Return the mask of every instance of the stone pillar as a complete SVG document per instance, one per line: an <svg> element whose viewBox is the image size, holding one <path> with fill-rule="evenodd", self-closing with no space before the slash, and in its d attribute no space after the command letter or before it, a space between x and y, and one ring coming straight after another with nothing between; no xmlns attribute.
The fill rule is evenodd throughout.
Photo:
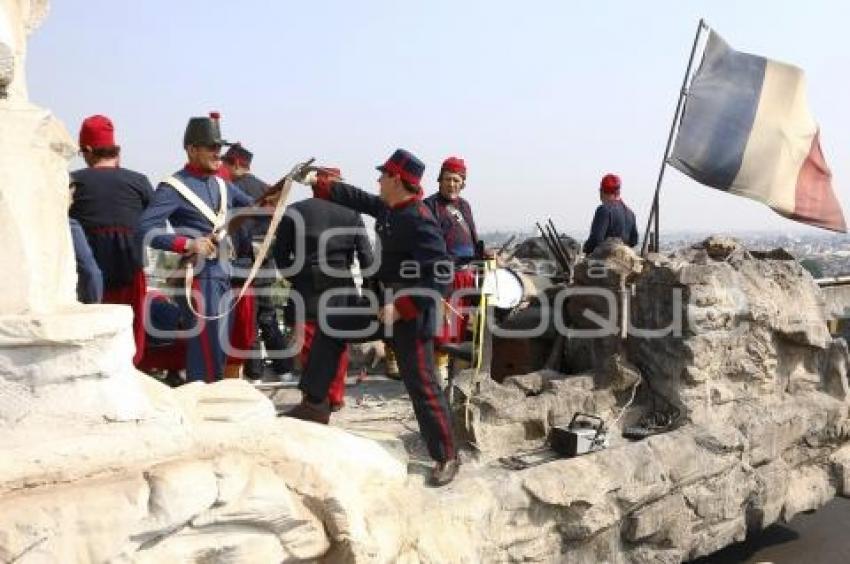
<svg viewBox="0 0 850 564"><path fill-rule="evenodd" d="M57 418L125 420L143 418L150 409L131 361L133 350L130 307L122 306L83 306L76 301L76 271L67 215L69 198L67 166L77 147L65 127L48 111L28 102L24 69L27 34L44 18L48 8L48 0L0 0L0 249L2 272L0 279L0 427Z"/></svg>

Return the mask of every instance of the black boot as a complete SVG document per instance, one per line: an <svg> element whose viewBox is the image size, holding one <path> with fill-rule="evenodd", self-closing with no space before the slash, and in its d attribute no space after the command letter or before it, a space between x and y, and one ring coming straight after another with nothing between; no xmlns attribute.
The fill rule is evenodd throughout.
<svg viewBox="0 0 850 564"><path fill-rule="evenodd" d="M180 376L180 372L176 370L168 370L167 374L163 382L170 387L175 388L185 384L185 380Z"/></svg>

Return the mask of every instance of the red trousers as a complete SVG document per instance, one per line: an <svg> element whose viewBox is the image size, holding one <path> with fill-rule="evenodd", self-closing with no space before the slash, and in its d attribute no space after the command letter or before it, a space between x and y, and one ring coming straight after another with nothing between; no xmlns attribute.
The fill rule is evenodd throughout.
<svg viewBox="0 0 850 564"><path fill-rule="evenodd" d="M457 291L475 287L475 276L472 269L467 268L455 271L451 290L447 301L454 311L444 305L444 319L435 336L435 344L457 343L463 340L469 320L469 315L463 314L463 310L468 308L471 304L471 295L458 296Z"/></svg>
<svg viewBox="0 0 850 564"><path fill-rule="evenodd" d="M345 381L347 373L349 361L348 350L346 346L338 362L336 373L328 391L328 400L331 405L343 405L344 401L345 387ZM299 360L302 367L302 374L306 366L309 355L316 332L316 321L308 321L296 327L296 331L303 331L303 345L299 355Z"/></svg>
<svg viewBox="0 0 850 564"><path fill-rule="evenodd" d="M230 345L236 352L232 355L227 355L226 365L241 365L247 357L251 353L257 337L257 331L255 309L255 298L253 292L249 289L235 307L230 316ZM235 298L238 294L239 286L233 286Z"/></svg>
<svg viewBox="0 0 850 564"><path fill-rule="evenodd" d="M136 351L133 358L134 365L139 365L145 350L145 336L143 312L146 289L146 280L143 270L139 269L135 274L131 283L125 286L105 290L101 303L129 305L133 312L133 322L132 327Z"/></svg>
<svg viewBox="0 0 850 564"><path fill-rule="evenodd" d="M247 292L245 296L238 303L230 315L230 346L236 350L235 356L226 355L226 364L231 365L243 363L243 356L251 351L256 337L256 328L254 314L254 304L255 298L251 292ZM137 366L141 370L145 371L162 370L185 370L187 366L187 341L183 339L176 339L169 345L156 347L148 350ZM166 299L153 289L151 300ZM161 328L177 332L179 326Z"/></svg>

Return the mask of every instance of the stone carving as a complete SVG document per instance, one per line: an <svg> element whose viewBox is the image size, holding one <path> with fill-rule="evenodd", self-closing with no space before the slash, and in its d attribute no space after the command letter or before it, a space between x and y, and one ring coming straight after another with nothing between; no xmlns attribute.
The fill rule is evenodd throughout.
<svg viewBox="0 0 850 564"><path fill-rule="evenodd" d="M156 411L144 395L128 354L132 349L129 308L122 306L82 306L76 302L76 273L67 216L69 194L67 165L76 148L65 127L49 112L27 101L24 67L27 34L35 28L47 12L47 0L1 0L0 5L0 61L4 56L7 64L0 63L0 83L5 83L5 98L0 99L0 239L3 243L2 264L5 275L0 282L0 425L26 426L52 418L59 422L70 416L93 420L129 420L155 416Z"/></svg>
<svg viewBox="0 0 850 564"><path fill-rule="evenodd" d="M68 183L67 162L76 148L65 128L47 111L30 104L27 98L24 68L27 34L37 26L47 11L47 0L3 0L0 4L0 83L4 84L5 99L0 100L0 238L4 243L3 261L7 271L16 275L4 277L0 299L0 314L44 313L75 303L73 257L67 226Z"/></svg>
<svg viewBox="0 0 850 564"><path fill-rule="evenodd" d="M1 0L0 5L0 98L7 98L11 100L27 101L27 95L24 71L27 35L35 29L47 15L48 7L48 0Z"/></svg>

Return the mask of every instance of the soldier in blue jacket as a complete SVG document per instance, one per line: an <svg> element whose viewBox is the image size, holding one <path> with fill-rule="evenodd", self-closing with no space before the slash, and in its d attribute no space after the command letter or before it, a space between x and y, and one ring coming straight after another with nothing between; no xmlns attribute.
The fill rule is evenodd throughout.
<svg viewBox="0 0 850 564"><path fill-rule="evenodd" d="M193 282L193 309L205 317L217 317L230 308L230 302L224 298L231 287L229 258L219 251L228 209L252 205L252 199L234 185L215 175L221 164L220 150L226 142L222 139L216 113L209 117L194 117L189 120L184 137L184 147L189 161L184 168L159 184L151 202L140 218L137 233L141 241L153 248L178 253L195 263L196 277ZM200 326L198 334L187 338L187 380L213 381L222 377L224 371L225 353L222 340L228 338L228 316L215 319L204 319L188 313ZM166 221L170 222L175 233L166 233ZM184 307L189 309L189 305L183 299Z"/></svg>
<svg viewBox="0 0 850 564"><path fill-rule="evenodd" d="M436 462L429 483L438 486L450 482L457 473L459 464L455 447L450 414L445 397L437 381L434 364L434 336L438 325L439 305L452 279L452 263L448 256L441 230L432 213L422 201L421 178L425 168L423 162L407 151L399 148L379 170L380 195L376 196L341 182L325 173L304 181L314 187L314 195L377 218L375 227L379 241L380 260L375 277L381 286L378 313L337 314L328 309L319 311L320 323L300 386L304 394L304 400L286 415L327 424L330 416L326 396L347 340L353 340L339 333L360 330L357 340L371 340L379 336L388 340L396 351L401 375L410 397L420 430L430 455Z"/></svg>
<svg viewBox="0 0 850 564"><path fill-rule="evenodd" d="M620 197L621 183L620 178L613 174L605 174L600 183L600 199L602 203L597 208L592 223L590 233L583 247L583 253L590 254L604 240L612 237L621 239L627 246L634 247L638 242L638 235L634 213L625 204Z"/></svg>

